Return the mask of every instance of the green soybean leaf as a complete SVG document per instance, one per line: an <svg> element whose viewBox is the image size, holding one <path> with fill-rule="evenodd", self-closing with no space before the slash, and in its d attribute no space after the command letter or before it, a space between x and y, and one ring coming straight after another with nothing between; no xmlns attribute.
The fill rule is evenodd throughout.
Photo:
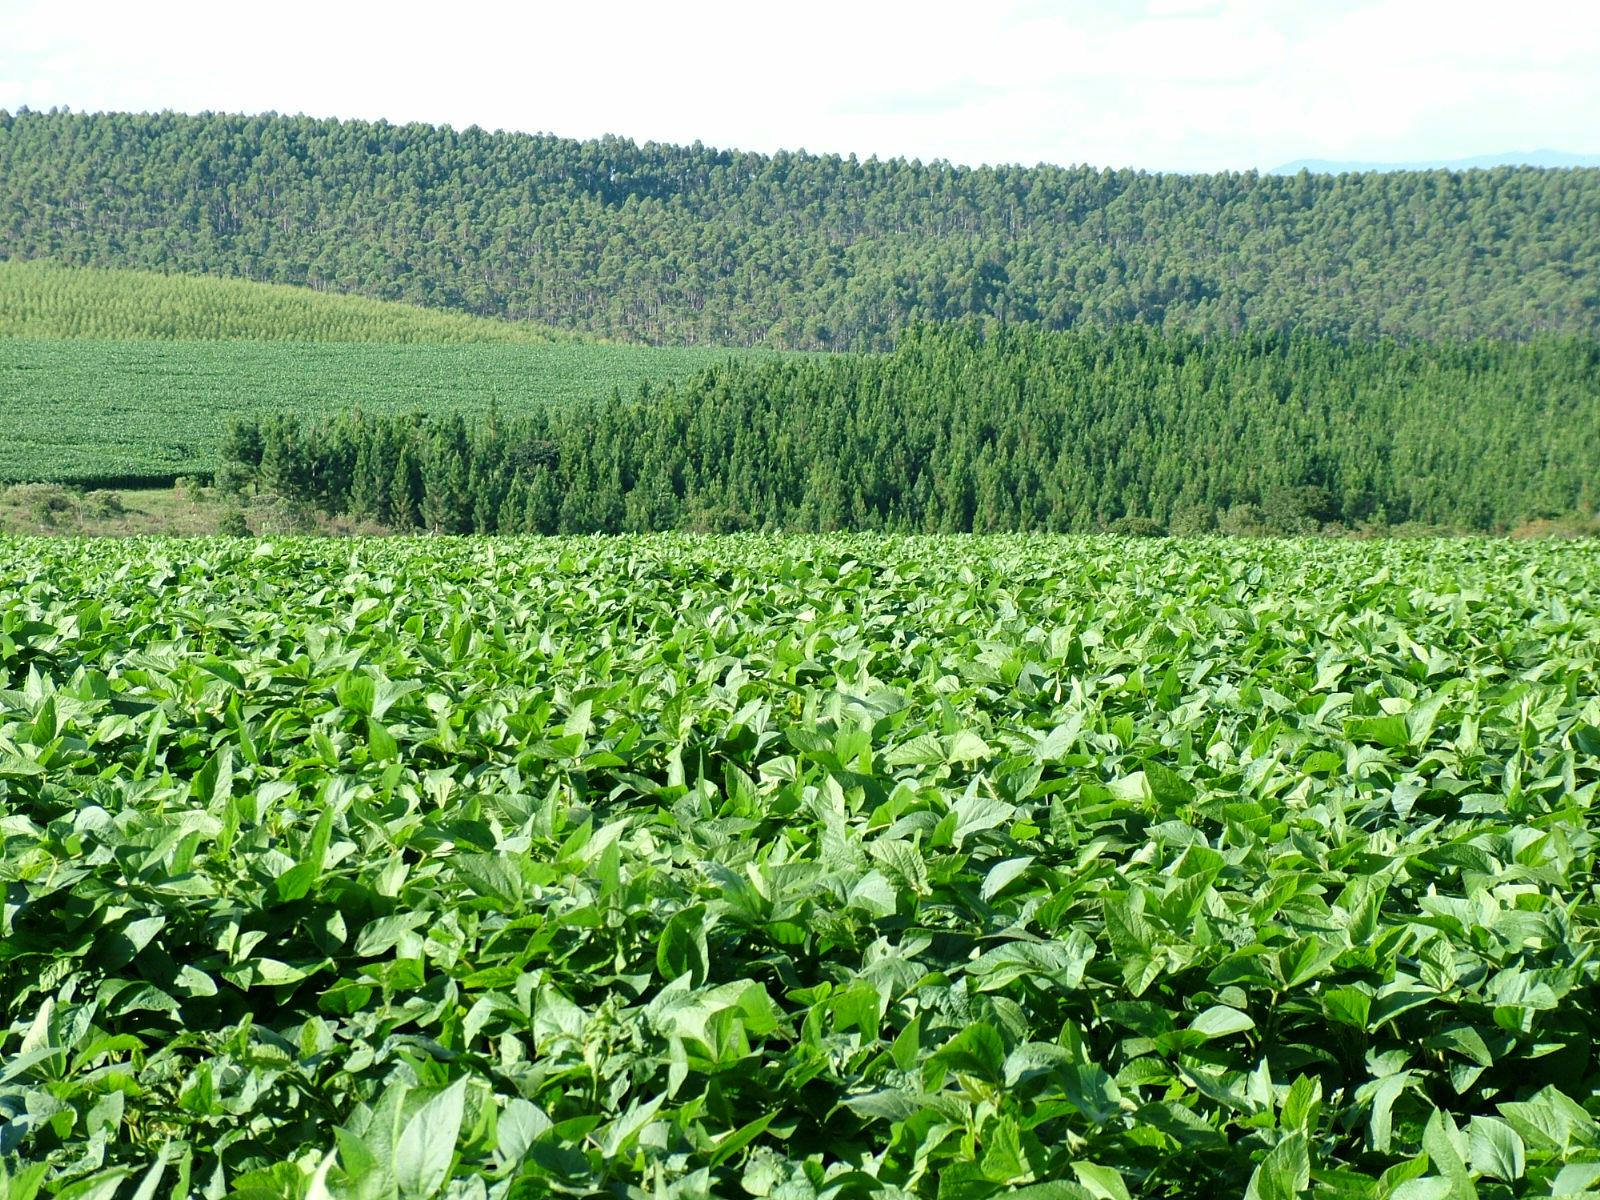
<svg viewBox="0 0 1600 1200"><path fill-rule="evenodd" d="M669 920L662 931L656 952L656 964L662 978L669 981L687 975L695 987L704 982L709 970L709 958L705 930L705 905L695 905L678 912Z"/></svg>
<svg viewBox="0 0 1600 1200"><path fill-rule="evenodd" d="M1494 1117L1474 1116L1468 1128L1469 1159L1473 1171L1510 1183L1522 1177L1526 1164L1526 1154L1523 1140L1509 1124Z"/></svg>
<svg viewBox="0 0 1600 1200"><path fill-rule="evenodd" d="M1311 1182L1311 1169L1307 1139L1303 1133L1296 1131L1285 1136L1266 1155L1253 1173L1245 1193L1246 1200L1295 1200L1307 1191Z"/></svg>
<svg viewBox="0 0 1600 1200"><path fill-rule="evenodd" d="M394 1149L394 1175L403 1200L427 1200L440 1190L449 1174L463 1118L467 1078L461 1078L423 1104L403 1127Z"/></svg>
<svg viewBox="0 0 1600 1200"><path fill-rule="evenodd" d="M1223 1037L1255 1029L1255 1022L1248 1014L1227 1006L1216 1005L1209 1008L1194 1019L1189 1026L1190 1030L1211 1039Z"/></svg>

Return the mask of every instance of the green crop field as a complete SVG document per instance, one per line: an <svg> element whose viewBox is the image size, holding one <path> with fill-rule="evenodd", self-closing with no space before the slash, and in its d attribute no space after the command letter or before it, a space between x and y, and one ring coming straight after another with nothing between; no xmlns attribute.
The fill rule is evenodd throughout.
<svg viewBox="0 0 1600 1200"><path fill-rule="evenodd" d="M285 1198L707 1197L1112 1200L1121 1197L1499 1198L1590 1194L1600 1178L1597 827L1600 798L1600 556L1594 543L666 537L643 539L111 542L12 539L0 555L0 1155L12 1196Z"/></svg>
<svg viewBox="0 0 1600 1200"><path fill-rule="evenodd" d="M239 279L67 267L45 261L0 261L0 336L105 339L211 340L247 339L328 342L475 343L538 343L571 338L540 325L493 320L363 297Z"/></svg>
<svg viewBox="0 0 1600 1200"><path fill-rule="evenodd" d="M281 410L310 416L347 412L354 404L369 412L405 413L415 410L480 414L496 403L505 411L636 391L642 382L685 376L728 357L728 351L705 348L657 348L578 343L421 345L274 341L185 341L0 338L0 409L6 425L0 440L0 482L170 481L175 475L210 472L216 464L216 450L231 418Z"/></svg>

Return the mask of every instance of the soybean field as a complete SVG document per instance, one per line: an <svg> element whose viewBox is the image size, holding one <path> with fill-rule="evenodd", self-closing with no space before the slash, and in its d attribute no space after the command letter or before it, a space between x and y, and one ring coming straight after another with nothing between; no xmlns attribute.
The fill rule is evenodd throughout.
<svg viewBox="0 0 1600 1200"><path fill-rule="evenodd" d="M683 377L726 359L731 352L707 348L658 348L571 342L535 344L426 344L199 340L191 341L18 338L0 338L0 408L7 426L0 444L0 483L20 481L125 485L170 483L178 475L210 473L218 464L217 451L231 419L286 412L317 418L358 408L376 414L421 411L483 415L496 405L504 412L636 393L643 382Z"/></svg>
<svg viewBox="0 0 1600 1200"><path fill-rule="evenodd" d="M9 1195L459 1198L570 1196L1112 1200L1123 1197L1524 1197L1590 1194L1600 1175L1596 863L1600 765L1600 558L1593 543L669 536L612 539L8 541L0 558L0 1143Z"/></svg>

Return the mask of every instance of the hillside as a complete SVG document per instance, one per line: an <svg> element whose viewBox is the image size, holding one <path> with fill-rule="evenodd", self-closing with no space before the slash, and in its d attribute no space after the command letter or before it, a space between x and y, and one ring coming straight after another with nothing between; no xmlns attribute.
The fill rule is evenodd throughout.
<svg viewBox="0 0 1600 1200"><path fill-rule="evenodd" d="M0 482L37 481L109 485L165 484L178 475L211 472L222 436L233 418L282 411L308 418L347 411L353 404L370 414L458 411L479 416L496 407L510 415L623 393L632 396L646 380L665 380L696 372L729 357L727 351L577 343L440 345L270 341L125 341L84 339L0 338L0 404L6 423L0 442Z"/></svg>
<svg viewBox="0 0 1600 1200"><path fill-rule="evenodd" d="M0 255L295 283L650 343L885 349L909 322L983 315L1059 328L1147 323L1177 332L1298 329L1333 335L1467 338L1600 333L1600 171L1395 172L1354 176L1162 175L1042 166L982 168L785 153L773 156L689 147L275 116L0 113Z"/></svg>
<svg viewBox="0 0 1600 1200"><path fill-rule="evenodd" d="M1196 339L1131 329L1113 333L1016 331L985 339L967 327L912 329L892 355L731 362L631 402L581 405L488 426L455 418L382 420L365 413L324 422L267 421L229 438L234 459L258 471L268 491L299 496L328 511L443 532L586 533L679 528L886 529L915 532L1086 531L1105 526L1181 532L1308 532L1325 524L1422 522L1488 531L1537 516L1594 511L1600 468L1600 350L1591 342L1544 340L1531 344L1343 344L1307 335Z"/></svg>
<svg viewBox="0 0 1600 1200"><path fill-rule="evenodd" d="M0 261L0 337L192 340L261 340L307 342L491 343L542 343L565 337L530 323L512 323L358 296L325 293L307 288L223 278L167 275L141 271L73 268L46 262Z"/></svg>

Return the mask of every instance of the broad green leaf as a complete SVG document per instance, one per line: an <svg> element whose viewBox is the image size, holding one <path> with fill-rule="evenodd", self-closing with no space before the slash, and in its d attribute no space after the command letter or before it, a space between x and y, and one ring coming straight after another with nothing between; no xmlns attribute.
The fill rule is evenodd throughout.
<svg viewBox="0 0 1600 1200"><path fill-rule="evenodd" d="M1525 1148L1522 1139L1510 1125L1494 1117L1474 1116L1467 1131L1470 1165L1474 1171L1509 1183L1521 1178L1526 1166Z"/></svg>
<svg viewBox="0 0 1600 1200"><path fill-rule="evenodd" d="M656 952L656 968L664 980L672 980L687 975L693 985L697 986L705 981L709 970L709 955L705 931L706 911L704 905L695 905L678 912L669 920L661 933Z"/></svg>
<svg viewBox="0 0 1600 1200"><path fill-rule="evenodd" d="M68 1185L55 1193L57 1200L111 1200L125 1180L134 1174L131 1168L120 1167L105 1170Z"/></svg>
<svg viewBox="0 0 1600 1200"><path fill-rule="evenodd" d="M1247 1200L1293 1200L1306 1192L1311 1182L1311 1168L1307 1139L1303 1133L1296 1131L1286 1135L1267 1153L1253 1173L1245 1194Z"/></svg>
<svg viewBox="0 0 1600 1200"><path fill-rule="evenodd" d="M1214 1005L1195 1018L1188 1027L1192 1031L1200 1034L1209 1039L1224 1037L1254 1029L1256 1023L1247 1013L1222 1005Z"/></svg>
<svg viewBox="0 0 1600 1200"><path fill-rule="evenodd" d="M980 894L986 902L1002 891L1012 882L1026 873L1036 859L1034 855L1025 855L1001 861L989 869Z"/></svg>
<svg viewBox="0 0 1600 1200"><path fill-rule="evenodd" d="M1344 733L1350 741L1374 743L1393 749L1403 748L1410 743L1410 731L1406 718L1402 715L1360 718L1346 722Z"/></svg>
<svg viewBox="0 0 1600 1200"><path fill-rule="evenodd" d="M394 1175L403 1200L425 1200L439 1192L449 1174L462 1123L467 1080L464 1076L425 1102L403 1127L394 1149Z"/></svg>
<svg viewBox="0 0 1600 1200"><path fill-rule="evenodd" d="M553 1127L549 1116L535 1104L522 1098L509 1099L498 1117L496 1155L503 1164L515 1164L522 1161L537 1138Z"/></svg>
<svg viewBox="0 0 1600 1200"><path fill-rule="evenodd" d="M379 956L394 948L406 935L426 924L430 918L430 914L423 912L404 912L380 918L368 923L357 937L354 949L356 956L365 958Z"/></svg>
<svg viewBox="0 0 1600 1200"><path fill-rule="evenodd" d="M1114 1168L1076 1160L1071 1164L1073 1172L1079 1181L1096 1200L1131 1200L1129 1192L1121 1174Z"/></svg>
<svg viewBox="0 0 1600 1200"><path fill-rule="evenodd" d="M993 1027L985 1024L974 1024L966 1027L937 1050L930 1058L930 1063L946 1066L954 1071L978 1076L996 1083L1003 1079L1005 1050L1000 1036Z"/></svg>

